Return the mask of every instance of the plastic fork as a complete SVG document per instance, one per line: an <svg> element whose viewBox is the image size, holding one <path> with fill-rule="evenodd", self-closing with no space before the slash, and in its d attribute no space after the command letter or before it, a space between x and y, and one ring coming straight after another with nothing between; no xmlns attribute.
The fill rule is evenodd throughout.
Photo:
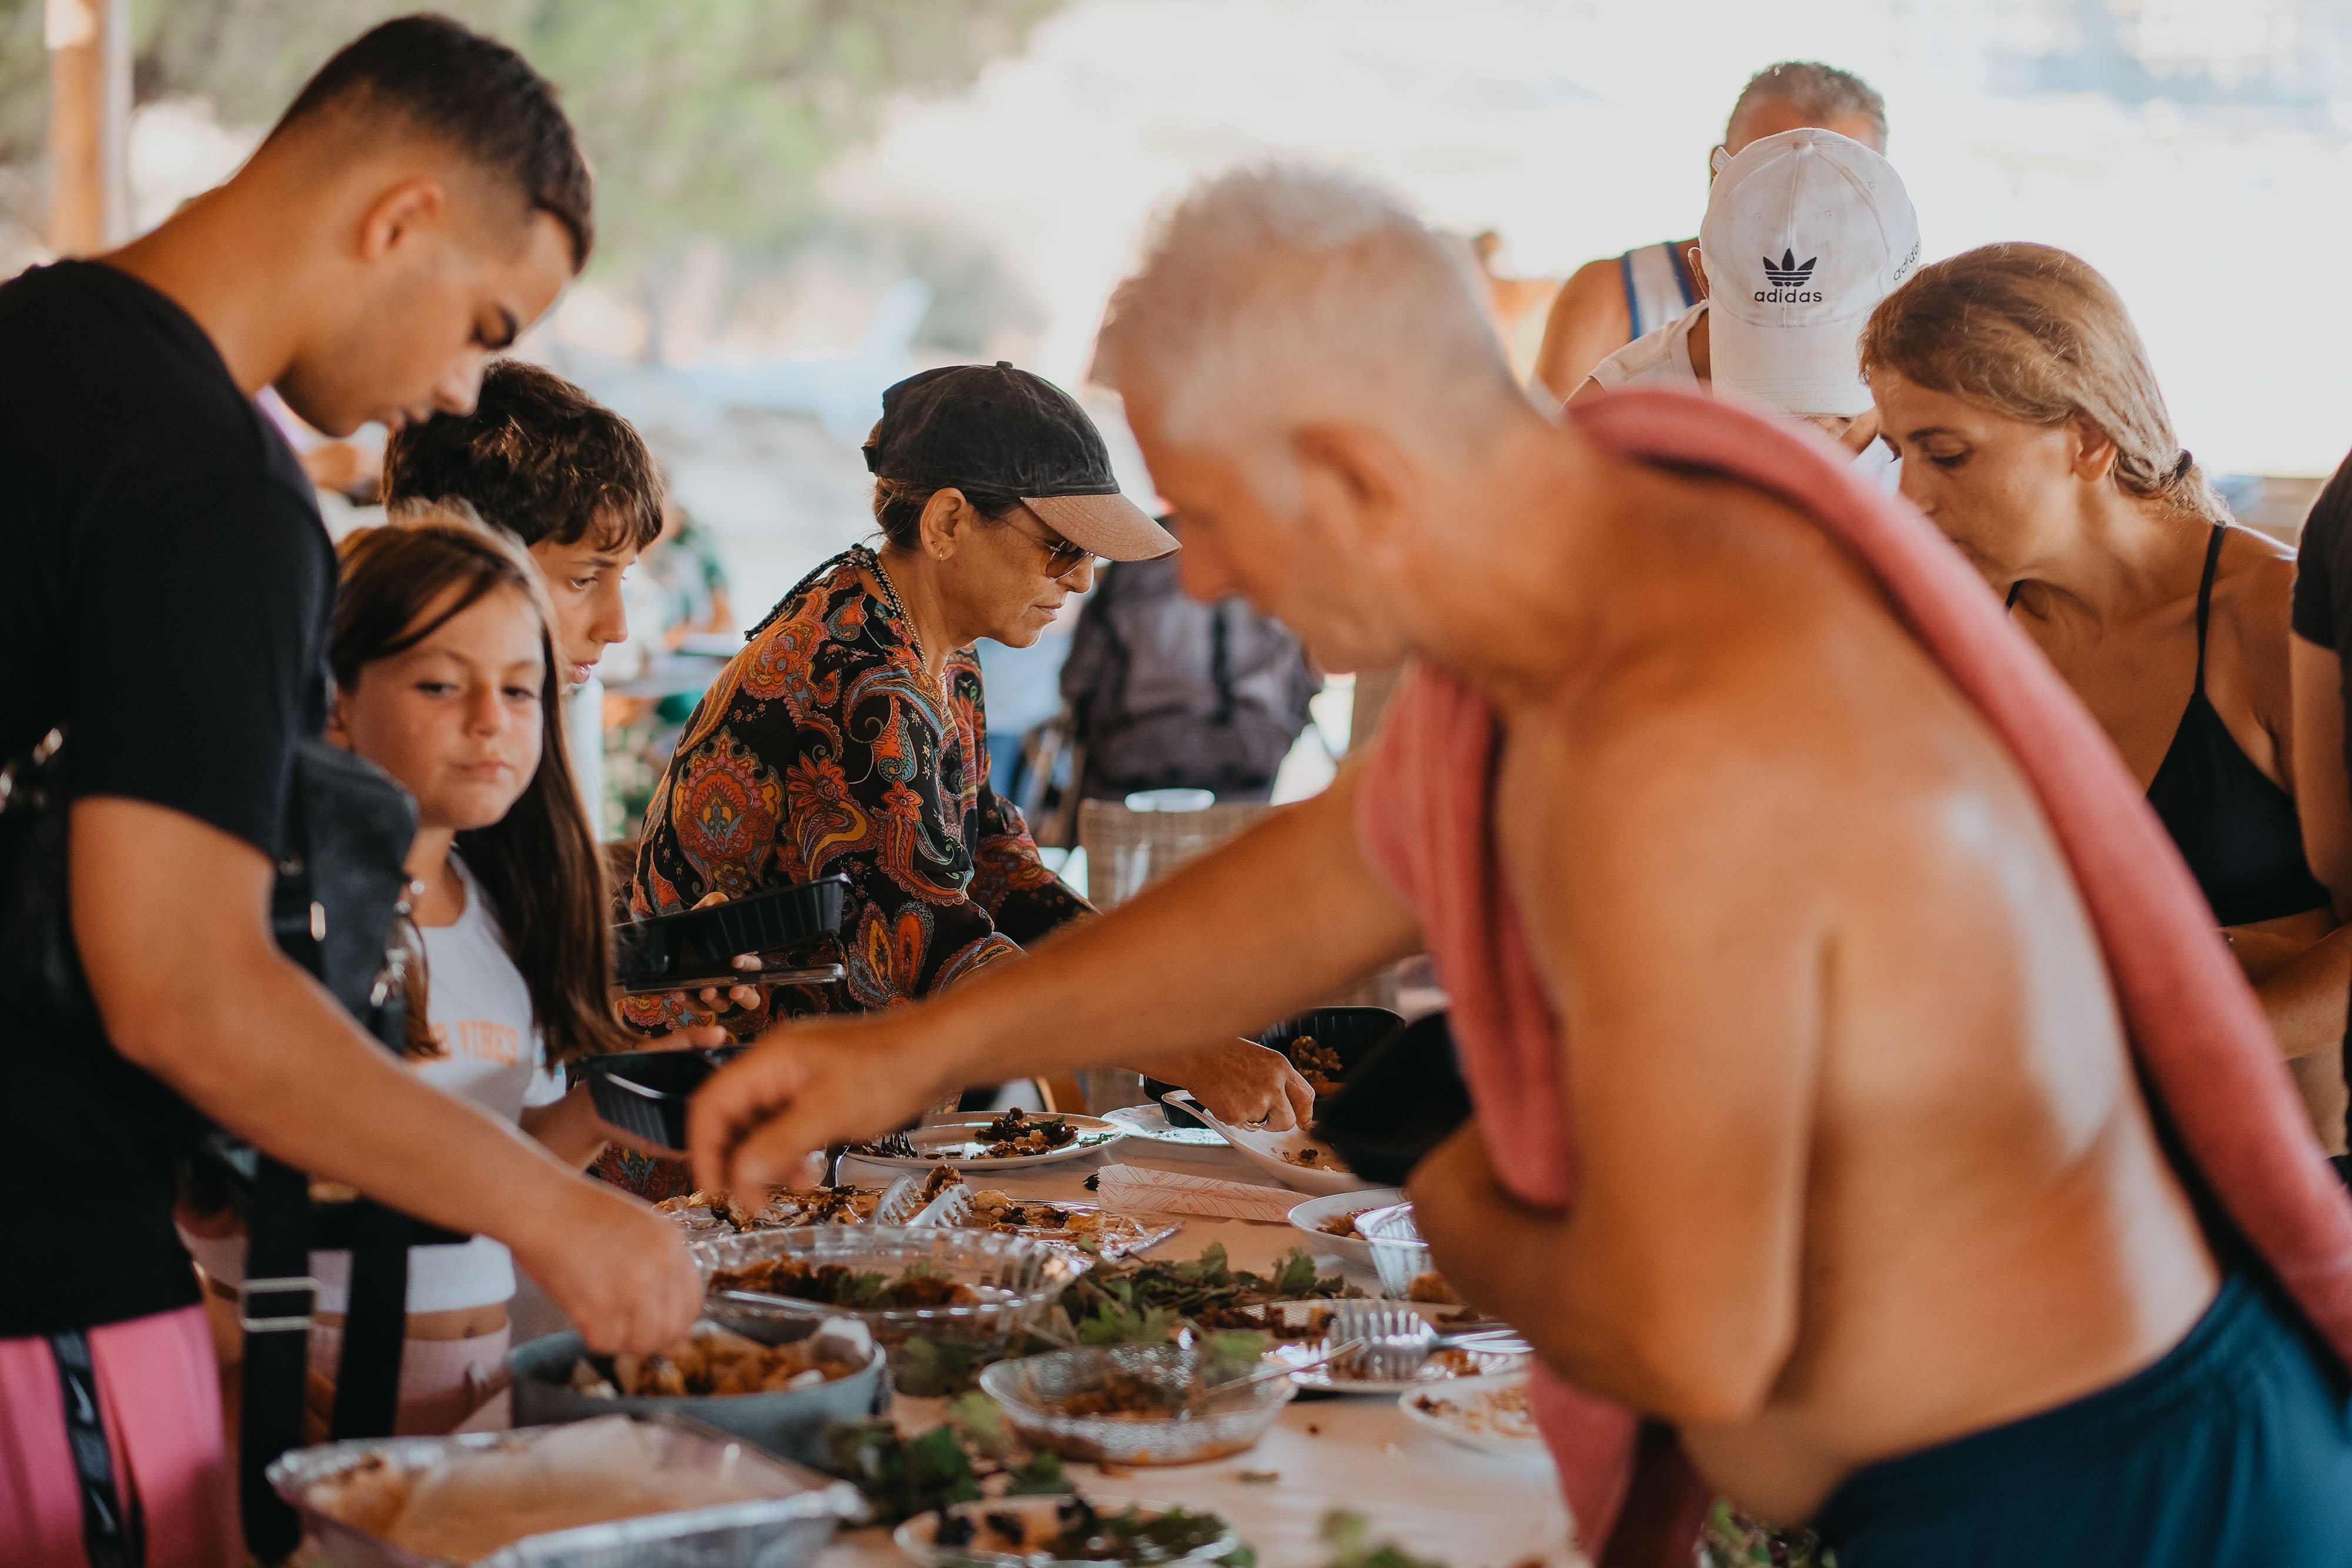
<svg viewBox="0 0 2352 1568"><path fill-rule="evenodd" d="M951 1228L962 1225L971 1213L973 1205L972 1192L968 1184L959 1181L948 1187L906 1223L909 1227L930 1227Z"/></svg>
<svg viewBox="0 0 2352 1568"><path fill-rule="evenodd" d="M874 1212L874 1223L882 1226L902 1227L909 1224L924 1207L920 1199L920 1182L913 1174L904 1174L893 1180L886 1189Z"/></svg>
<svg viewBox="0 0 2352 1568"><path fill-rule="evenodd" d="M1360 1339L1365 1343L1354 1363L1364 1382L1402 1383L1412 1380L1433 1352L1444 1348L1463 1348L1500 1354L1528 1354L1532 1348L1512 1330L1501 1329L1462 1334L1440 1335L1433 1325L1407 1308L1345 1298L1336 1304L1329 1339Z"/></svg>

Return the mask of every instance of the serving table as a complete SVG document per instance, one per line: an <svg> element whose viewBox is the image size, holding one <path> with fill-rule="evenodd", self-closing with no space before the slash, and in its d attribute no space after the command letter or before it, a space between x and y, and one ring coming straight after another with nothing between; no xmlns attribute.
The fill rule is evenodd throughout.
<svg viewBox="0 0 2352 1568"><path fill-rule="evenodd" d="M1358 1511L1370 1519L1373 1538L1392 1540L1416 1556L1460 1568L1583 1568L1549 1457L1506 1458L1482 1454L1423 1431L1407 1420L1391 1396L1302 1395L1289 1403L1262 1442L1243 1454L1192 1466L1099 1469L1087 1461L1066 1461L1074 1484L1097 1503L1142 1500L1215 1510L1256 1550L1262 1568L1315 1568L1329 1561L1318 1533L1323 1517L1333 1509ZM1228 1148L1176 1145L1129 1136L1095 1154L1024 1171L970 1172L971 1185L1026 1199L1091 1201L1084 1180L1111 1162L1265 1186L1267 1176ZM1286 1224L1172 1215L1183 1228L1146 1257L1181 1260L1221 1242L1234 1267L1265 1273L1303 1236ZM816 1568L908 1568L884 1530L845 1531L817 1562ZM902 1429L914 1433L939 1424L944 1401L898 1397L892 1413ZM1369 1270L1328 1254L1317 1259L1320 1273L1340 1272L1370 1293L1379 1284Z"/></svg>

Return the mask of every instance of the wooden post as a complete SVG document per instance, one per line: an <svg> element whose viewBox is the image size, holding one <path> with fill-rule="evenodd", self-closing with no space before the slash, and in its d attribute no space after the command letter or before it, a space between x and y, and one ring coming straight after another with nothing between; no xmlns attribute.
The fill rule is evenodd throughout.
<svg viewBox="0 0 2352 1568"><path fill-rule="evenodd" d="M130 228L125 166L131 90L128 0L46 0L45 34L50 55L51 109L48 133L50 191L48 244L60 256L87 255L127 240Z"/></svg>

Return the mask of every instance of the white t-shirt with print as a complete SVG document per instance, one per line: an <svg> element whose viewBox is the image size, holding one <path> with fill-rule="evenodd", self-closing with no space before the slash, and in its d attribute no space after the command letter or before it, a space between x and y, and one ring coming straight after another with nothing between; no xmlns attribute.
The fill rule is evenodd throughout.
<svg viewBox="0 0 2352 1568"><path fill-rule="evenodd" d="M503 1121L518 1124L524 1108L559 1101L565 1092L560 1080L548 1071L527 985L509 955L478 884L454 852L451 860L464 889L465 906L456 923L422 929L427 965L428 1022L445 1054L408 1063L420 1078L446 1092L472 1101ZM412 1314L506 1301L516 1289L509 1249L486 1236L464 1243L415 1248L410 1252L406 1309ZM233 1286L244 1279L246 1237L206 1239L182 1235L208 1275ZM351 1260L348 1250L311 1252L310 1270L320 1282L318 1311L347 1312Z"/></svg>
<svg viewBox="0 0 2352 1568"><path fill-rule="evenodd" d="M1638 339L1601 361L1590 374L1606 392L1636 385L1679 387L1701 391L1709 390L1700 380L1691 359L1688 341L1692 329L1707 310L1707 302L1702 299L1675 319ZM1900 465L1883 442L1873 440L1853 461L1860 476L1885 494L1895 494L1900 483Z"/></svg>

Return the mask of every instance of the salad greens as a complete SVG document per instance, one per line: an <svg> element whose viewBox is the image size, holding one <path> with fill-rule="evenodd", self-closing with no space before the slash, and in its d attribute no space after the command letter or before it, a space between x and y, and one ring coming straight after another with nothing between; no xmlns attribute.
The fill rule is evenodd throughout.
<svg viewBox="0 0 2352 1568"><path fill-rule="evenodd" d="M889 1419L877 1417L853 1424L835 1424L828 1429L829 1469L856 1484L874 1507L877 1523L890 1525L918 1514L982 1498L982 1480L998 1474L1008 1476L1007 1495L1056 1494L1071 1490L1057 1455L1043 1452L1017 1465L1006 1464L1013 1448L997 1406L984 1396L972 1392L950 1403L944 1423L913 1437L902 1437Z"/></svg>
<svg viewBox="0 0 2352 1568"><path fill-rule="evenodd" d="M1325 1516L1318 1534L1330 1552L1330 1568L1445 1568L1442 1563L1414 1558L1393 1542L1372 1542L1369 1519L1364 1514L1345 1511L1333 1511Z"/></svg>
<svg viewBox="0 0 2352 1568"><path fill-rule="evenodd" d="M1697 1560L1702 1568L1835 1568L1835 1553L1822 1547L1814 1532L1801 1527L1777 1530L1740 1513L1727 1499L1717 1499L1700 1532Z"/></svg>
<svg viewBox="0 0 2352 1568"><path fill-rule="evenodd" d="M1045 1343L1100 1346L1134 1343L1164 1343L1207 1315L1282 1300L1328 1299L1357 1292L1338 1275L1318 1277L1312 1257L1302 1248L1291 1248L1270 1275L1233 1269L1223 1245L1213 1242L1198 1258L1185 1261L1129 1260L1118 1263L1097 1262L1066 1290L1046 1315L1039 1335Z"/></svg>

